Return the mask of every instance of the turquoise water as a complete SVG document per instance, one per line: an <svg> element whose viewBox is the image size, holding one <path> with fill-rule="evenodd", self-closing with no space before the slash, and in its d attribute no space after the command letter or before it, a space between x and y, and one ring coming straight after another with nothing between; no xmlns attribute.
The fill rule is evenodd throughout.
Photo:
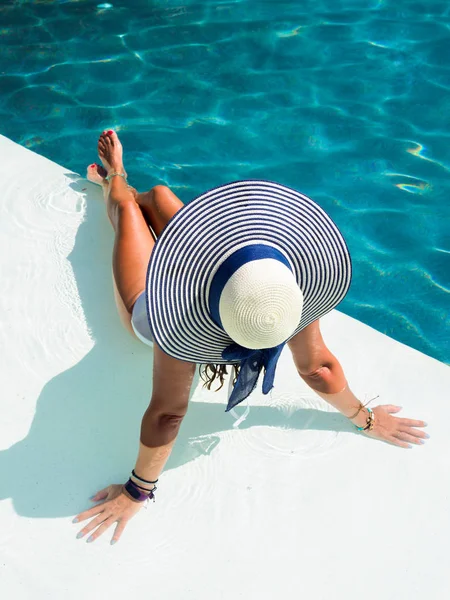
<svg viewBox="0 0 450 600"><path fill-rule="evenodd" d="M115 2L111 8L98 8L96 2L16 2L0 6L0 132L27 147L81 174L96 158L96 141L100 130L113 127L119 131L125 148L125 164L131 183L142 190L161 182L171 186L185 203L209 187L242 178L265 178L293 186L320 203L344 232L353 257L354 275L351 290L339 309L393 337L450 364L449 307L450 271L449 95L450 85L450 7L446 1L383 0L231 1L174 2Z"/></svg>

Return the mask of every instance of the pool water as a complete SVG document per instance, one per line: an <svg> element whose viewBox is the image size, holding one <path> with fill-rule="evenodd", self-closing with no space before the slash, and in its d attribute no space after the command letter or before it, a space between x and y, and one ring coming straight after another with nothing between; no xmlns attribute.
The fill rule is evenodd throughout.
<svg viewBox="0 0 450 600"><path fill-rule="evenodd" d="M141 1L102 4L86 1L62 2L10 2L0 6L0 121L2 134L81 174L95 160L97 135L105 128L116 128L122 138L130 183L142 190L161 182L168 185L186 202L210 187L236 179L264 178L292 186L313 198L331 215L346 237L353 259L354 275L351 290L339 309L375 328L438 359L450 363L449 309L450 271L450 151L448 123L450 111L450 6L447 1L381 0L225 1Z"/></svg>

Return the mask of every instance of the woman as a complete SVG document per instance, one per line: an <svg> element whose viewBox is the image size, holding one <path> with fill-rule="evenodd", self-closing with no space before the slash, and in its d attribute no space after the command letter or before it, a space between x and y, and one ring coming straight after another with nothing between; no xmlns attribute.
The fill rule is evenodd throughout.
<svg viewBox="0 0 450 600"><path fill-rule="evenodd" d="M98 144L98 153L104 168L93 164L88 169L88 179L103 186L107 213L114 230L113 270L116 301L124 325L143 342L153 344L153 387L151 401L142 419L139 455L126 485L110 485L91 499L101 503L77 516L74 522L93 518L76 537L92 533L87 542L94 541L114 523L118 524L111 543L118 541L129 519L139 511L144 501L154 496L155 485L169 456L188 405L188 400L196 364L207 364L206 375L210 385L216 375L222 383L227 364L234 365L234 385L226 410L231 410L254 390L260 372L264 371L263 394L272 389L276 364L284 345L288 343L299 375L314 391L351 420L366 435L406 448L425 442L424 422L395 417L401 407L389 405L366 409L350 391L340 363L327 348L320 333L319 319L342 300L350 286L351 264L346 245L337 227L320 207L307 197L276 183L260 181L235 182L205 193L185 207L167 187L158 186L141 195L127 185L122 159L122 146L116 133L111 130L101 133Z"/></svg>

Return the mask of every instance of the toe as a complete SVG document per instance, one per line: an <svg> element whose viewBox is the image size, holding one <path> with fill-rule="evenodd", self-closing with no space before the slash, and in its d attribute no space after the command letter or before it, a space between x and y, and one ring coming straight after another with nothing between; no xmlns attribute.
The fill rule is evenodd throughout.
<svg viewBox="0 0 450 600"><path fill-rule="evenodd" d="M96 171L100 177L104 178L107 176L107 172L105 168L103 166L99 165L96 164L95 167L96 167Z"/></svg>
<svg viewBox="0 0 450 600"><path fill-rule="evenodd" d="M118 136L116 132L113 130L109 130L108 132L108 136L111 141L112 141L113 145L120 145L120 141Z"/></svg>

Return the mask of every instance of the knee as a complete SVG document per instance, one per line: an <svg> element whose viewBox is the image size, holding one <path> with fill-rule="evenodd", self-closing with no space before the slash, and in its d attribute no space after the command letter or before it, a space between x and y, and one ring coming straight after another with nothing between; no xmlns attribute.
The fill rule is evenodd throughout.
<svg viewBox="0 0 450 600"><path fill-rule="evenodd" d="M166 195L169 191L170 193L170 188L167 186L160 184L159 184L155 186L150 190L152 194L156 197L162 195Z"/></svg>

